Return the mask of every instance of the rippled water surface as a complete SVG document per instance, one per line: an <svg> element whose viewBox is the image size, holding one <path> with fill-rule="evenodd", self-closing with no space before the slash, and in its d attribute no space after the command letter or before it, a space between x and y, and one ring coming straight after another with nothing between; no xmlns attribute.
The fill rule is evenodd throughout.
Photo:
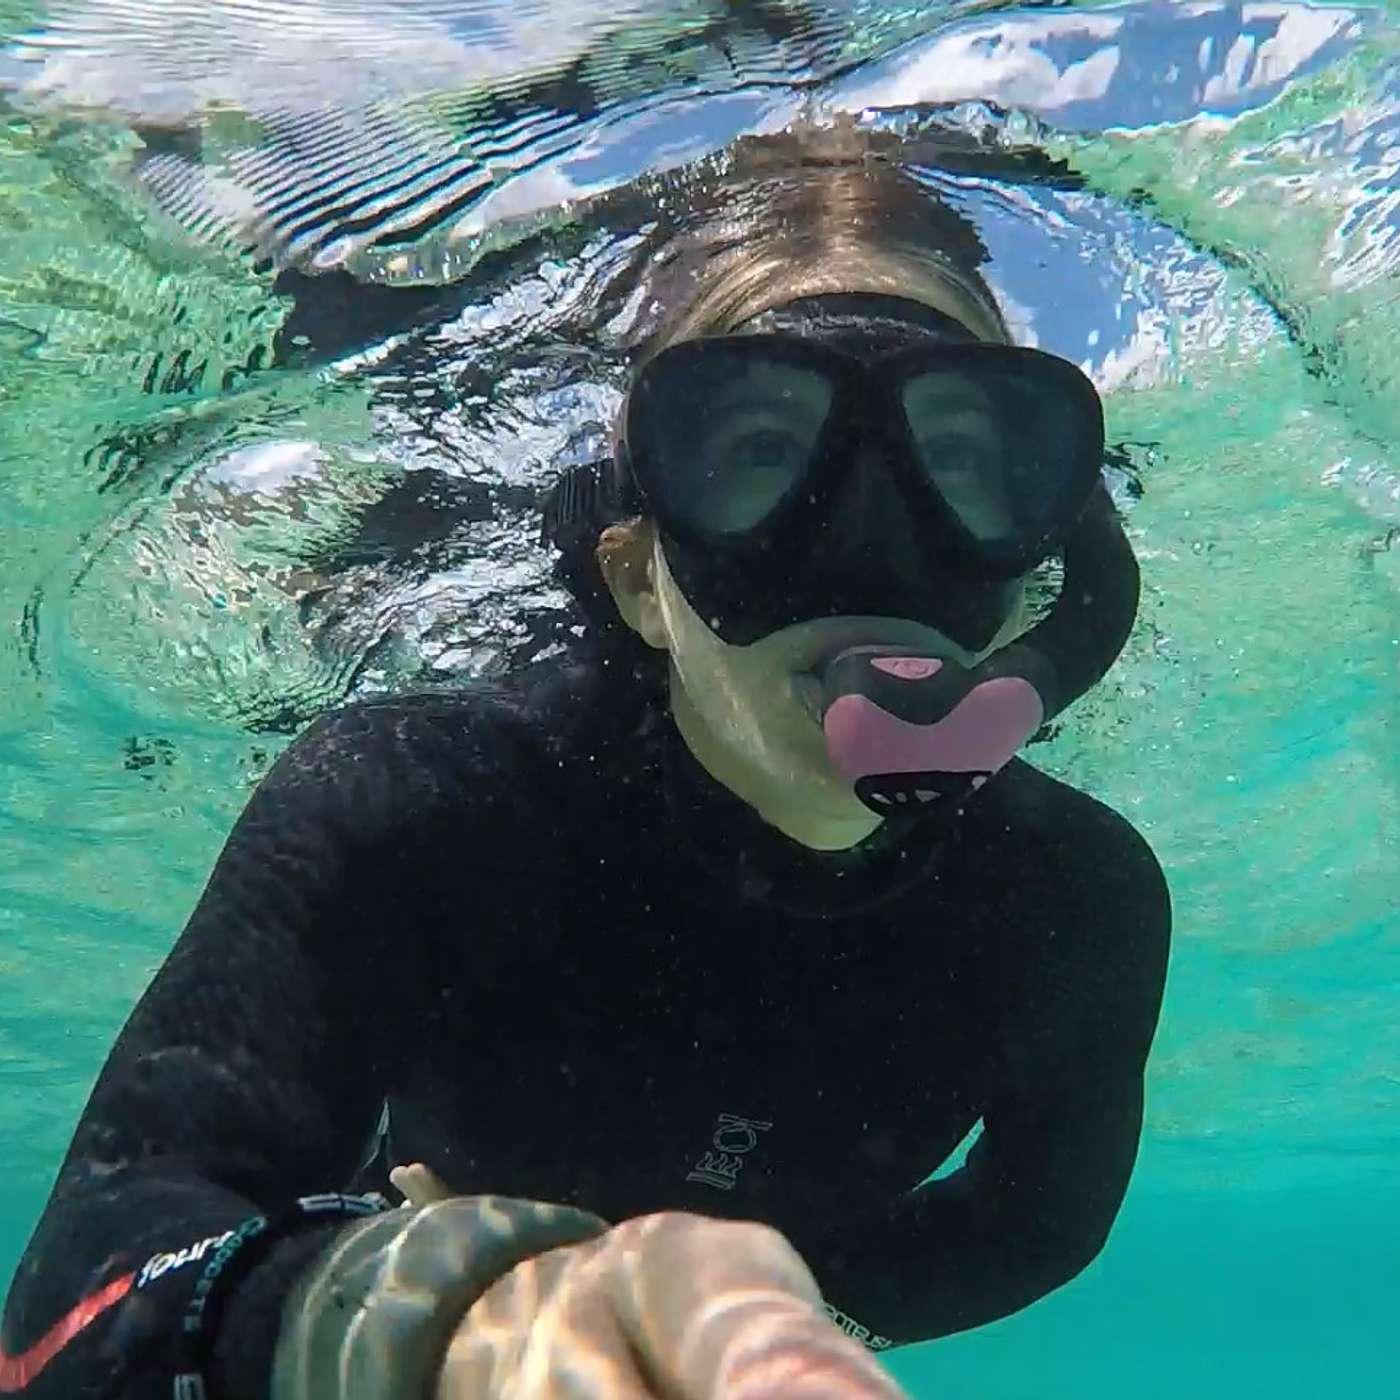
<svg viewBox="0 0 1400 1400"><path fill-rule="evenodd" d="M563 616L535 538L535 491L602 440L623 376L623 345L650 313L636 272L697 189L695 167L740 135L842 115L900 137L910 168L975 223L992 256L986 269L1021 337L1083 363L1106 396L1113 480L1144 566L1143 613L1125 658L1034 758L1121 807L1151 838L1173 881L1179 931L1138 1179L1108 1252L1081 1281L1015 1320L895 1359L916 1394L972 1397L1386 1394L1394 1379L1387 1338L1400 1297L1400 956L1396 701L1400 551L1400 36L1388 9L1195 3L1014 9L981 4L470 4L460 0L0 3L0 560L0 1129L10 1186L0 1206L0 1270L16 1258L110 1037L177 932L247 791L300 724L345 697L490 673L552 645ZM336 300L357 284L352 330L330 334Z"/></svg>

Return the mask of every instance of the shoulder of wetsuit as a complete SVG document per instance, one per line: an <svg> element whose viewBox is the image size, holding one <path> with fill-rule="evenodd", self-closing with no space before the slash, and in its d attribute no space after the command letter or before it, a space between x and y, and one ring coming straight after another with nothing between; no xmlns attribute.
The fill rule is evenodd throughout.
<svg viewBox="0 0 1400 1400"><path fill-rule="evenodd" d="M387 825L397 829L406 820L459 819L468 812L504 815L505 809L528 816L531 808L557 811L554 789L568 782L575 759L585 755L594 762L611 748L617 726L603 683L593 667L572 657L541 663L501 677L469 682L460 688L369 699L344 706L319 718L288 747L264 786L286 795L313 791L329 795L316 801L352 811L362 829Z"/></svg>
<svg viewBox="0 0 1400 1400"><path fill-rule="evenodd" d="M1024 872L1018 883L1033 901L1043 896L1046 881L1064 892L1067 901L1095 906L1103 917L1118 916L1153 937L1166 938L1170 924L1170 899L1164 873L1148 841L1123 815L1104 802L1018 759L1009 764L966 808L964 840L1005 847L1006 857Z"/></svg>
<svg viewBox="0 0 1400 1400"><path fill-rule="evenodd" d="M1001 1008L1008 1055L1020 1062L1031 1080L1053 1078L1061 1069L1077 1080L1090 1060L1131 1076L1139 1074L1153 1039L1163 998L1171 935L1171 899L1163 872L1148 842L1127 819L1100 800L1018 761L985 788L986 804L968 803L964 851L985 842L986 859L977 861L964 897L977 912L976 956L984 965L993 1001Z"/></svg>

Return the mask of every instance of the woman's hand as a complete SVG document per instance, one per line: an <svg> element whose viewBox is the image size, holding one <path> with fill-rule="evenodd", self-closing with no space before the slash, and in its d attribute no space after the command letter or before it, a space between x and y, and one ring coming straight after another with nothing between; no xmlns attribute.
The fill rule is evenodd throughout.
<svg viewBox="0 0 1400 1400"><path fill-rule="evenodd" d="M748 1400L899 1400L900 1390L867 1351L836 1328L824 1314L816 1285L801 1259L782 1235L764 1226L668 1212L629 1220L597 1240L553 1250L516 1266L469 1310L450 1341L433 1400Z"/></svg>
<svg viewBox="0 0 1400 1400"><path fill-rule="evenodd" d="M273 1400L600 1400L900 1400L901 1392L869 1354L827 1320L809 1270L782 1235L764 1226L669 1212L641 1217L612 1228L580 1211L496 1197L454 1197L430 1171L416 1164L391 1174L411 1210L364 1221L346 1233L289 1299L275 1365Z"/></svg>
<svg viewBox="0 0 1400 1400"><path fill-rule="evenodd" d="M271 1383L272 1400L423 1400L431 1393L449 1342L465 1313L491 1285L526 1259L603 1235L607 1222L572 1208L491 1196L451 1196L429 1171L415 1167L393 1176L411 1208L360 1220L339 1232L294 1288L283 1309Z"/></svg>

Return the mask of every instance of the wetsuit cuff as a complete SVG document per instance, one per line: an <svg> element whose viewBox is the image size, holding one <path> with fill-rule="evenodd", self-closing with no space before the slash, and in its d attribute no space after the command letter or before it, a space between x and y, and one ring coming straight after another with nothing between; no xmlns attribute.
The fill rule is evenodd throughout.
<svg viewBox="0 0 1400 1400"><path fill-rule="evenodd" d="M327 1248L331 1239L353 1222L340 1218L302 1228L278 1243L238 1285L228 1302L212 1352L213 1393L245 1400L268 1400L271 1392L272 1362L282 1324L284 1305L298 1279Z"/></svg>

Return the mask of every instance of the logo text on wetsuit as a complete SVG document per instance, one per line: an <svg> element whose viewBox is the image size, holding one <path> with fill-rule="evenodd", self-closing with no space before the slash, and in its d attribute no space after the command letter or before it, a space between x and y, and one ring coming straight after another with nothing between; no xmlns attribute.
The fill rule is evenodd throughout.
<svg viewBox="0 0 1400 1400"><path fill-rule="evenodd" d="M686 1180L710 1185L722 1190L733 1190L746 1156L758 1145L759 1133L770 1130L772 1123L721 1112L713 1135L711 1149L704 1152L687 1175Z"/></svg>
<svg viewBox="0 0 1400 1400"><path fill-rule="evenodd" d="M873 1334L870 1329L828 1303L823 1303L824 1310L833 1323L849 1336L862 1343L870 1350L882 1350L892 1346L891 1338Z"/></svg>
<svg viewBox="0 0 1400 1400"><path fill-rule="evenodd" d="M137 1278L135 1288L142 1288L171 1271L203 1258L209 1249L220 1245L232 1238L232 1232L228 1231L221 1234L209 1237L176 1251L155 1254L145 1262Z"/></svg>

